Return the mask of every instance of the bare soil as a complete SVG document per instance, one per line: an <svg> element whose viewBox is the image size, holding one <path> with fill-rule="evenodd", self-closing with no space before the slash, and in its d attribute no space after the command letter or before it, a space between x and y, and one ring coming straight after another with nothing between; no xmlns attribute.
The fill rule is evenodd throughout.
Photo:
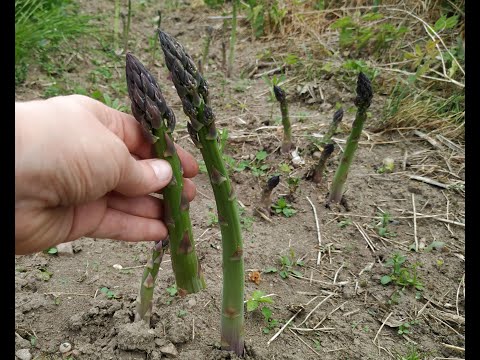
<svg viewBox="0 0 480 360"><path fill-rule="evenodd" d="M230 137L225 151L236 160L249 159L262 149L269 154L265 161L270 167L265 176L257 177L248 170L230 173L239 199L244 208L243 218L254 222L244 228L246 296L259 289L273 296L273 316L281 325L264 334L265 321L259 310L245 314L246 359L388 359L407 354L413 345L424 359L462 357L464 345L464 288L461 283L464 272L464 226L443 221L464 222L464 192L444 189L409 178L415 174L430 177L447 184L464 179L462 154L445 147L438 149L408 130L381 134L370 131L378 124L384 97L375 95L369 119L347 182L346 205L325 207L329 187L355 114L347 111L337 138L338 146L329 163L325 184L317 186L304 177L315 161L311 137L326 130L338 101L352 107L353 87L349 92L331 79L319 79L326 99L321 103L308 104L295 92L296 86L288 87L294 138L305 164L293 166L291 157L278 153L282 135L278 120L280 113L276 103L268 101L269 89L261 78L252 78L246 87L239 89L239 80L224 80L221 64L221 41L214 41L211 46L211 63L205 68L219 129L228 129ZM165 289L175 284L169 256L165 256L155 290L154 314L150 331L133 322L135 301L141 276L151 245L146 243L131 244L113 240L84 238L74 242L74 254L16 256L16 350L27 348L36 359L158 359L176 356L180 359L235 359L235 355L219 350L221 293L221 240L217 224L207 225L215 205L208 178L202 173L195 178L198 193L190 208L197 250L207 282L207 290L183 298L169 295ZM203 7L192 7L181 10L163 11L163 29L177 37L197 60L200 56L206 24L220 25L207 17L221 14ZM274 214L269 222L257 216L255 211L263 184L272 173L281 173L281 183L274 192L273 199L287 195L297 213L289 218ZM406 256L406 267L418 263L417 277L424 287L422 292L410 286L404 289L394 284L382 285L379 280L391 270L386 263L397 251ZM162 57L149 66L157 76L178 118L177 142L201 159L185 131L185 119L178 98L167 77ZM275 38L252 42L248 26L240 26L236 67L239 71L255 63L256 56L264 49L274 49L283 41ZM156 9L145 7L135 13L132 22L132 51L148 64L147 38L154 28L150 20L156 15ZM279 274L261 272L269 267L280 269L279 256L292 255L306 264L294 268L304 275L282 279ZM113 13L113 4L105 1L82 1L82 8L89 13ZM17 99L30 99L38 96L31 78L42 78L41 72L34 72L24 88L17 88ZM383 210L393 215L388 230L397 236L378 237L378 216ZM377 171L386 157L395 159L395 172L381 174ZM266 343L303 305L303 309L271 344ZM288 176L301 178L297 191L289 195ZM259 285L248 280L251 271L260 271L261 277ZM415 320L407 334L399 334L400 325ZM65 342L72 344L72 350L62 355L58 347ZM282 173L278 167L280 163L291 164L291 173ZM315 206L321 237L320 247L314 213L309 198ZM80 79L88 71L80 66L72 76ZM445 243L438 249L426 249L433 241ZM421 248L418 252L410 250L416 236ZM109 298L101 289L111 289L116 296ZM413 215L412 198L415 202L416 220ZM123 270L114 269L113 264L123 265ZM317 264L319 250L322 260Z"/></svg>

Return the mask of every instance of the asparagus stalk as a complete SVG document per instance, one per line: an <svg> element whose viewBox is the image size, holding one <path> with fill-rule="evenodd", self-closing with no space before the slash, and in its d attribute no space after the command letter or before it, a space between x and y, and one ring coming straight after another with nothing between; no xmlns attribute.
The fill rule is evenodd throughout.
<svg viewBox="0 0 480 360"><path fill-rule="evenodd" d="M323 174L326 166L326 163L328 159L332 153L334 149L334 144L332 143L328 143L324 148L321 154L318 164L315 166L312 178L313 182L320 184L323 178Z"/></svg>
<svg viewBox="0 0 480 360"><path fill-rule="evenodd" d="M282 123L284 132L284 136L281 148L282 153L288 153L291 149L293 145L292 141L291 128L288 110L288 106L285 92L278 86L274 84L274 92L276 99L280 104L281 113L282 117Z"/></svg>
<svg viewBox="0 0 480 360"><path fill-rule="evenodd" d="M260 211L268 217L270 216L271 202L271 195L274 188L279 184L280 178L279 176L272 176L267 182L266 186L262 189L262 193L260 202L261 208L259 208L259 212Z"/></svg>
<svg viewBox="0 0 480 360"><path fill-rule="evenodd" d="M165 57L167 67L172 75L172 79L183 106L183 110L190 120L186 126L193 141L200 150L207 168L216 203L222 238L223 284L222 299L221 342L223 348L233 352L242 357L244 350L244 277L243 244L236 198L223 159L218 143L215 125L215 117L209 102L208 85L196 68L194 63L181 44L175 39L163 31L159 31L159 38Z"/></svg>
<svg viewBox="0 0 480 360"><path fill-rule="evenodd" d="M329 128L323 138L321 142L324 145L331 143L331 139L335 133L338 126L339 125L343 118L344 112L343 108L340 108L334 113L332 121L330 124Z"/></svg>
<svg viewBox="0 0 480 360"><path fill-rule="evenodd" d="M149 327L152 311L154 286L164 252L168 246L169 242L168 238L164 240L156 242L152 250L152 254L145 267L143 273L139 295L136 301L136 308L135 321L139 321L143 320Z"/></svg>
<svg viewBox="0 0 480 360"><path fill-rule="evenodd" d="M183 179L181 165L171 134L175 126L176 121L173 111L168 107L155 79L134 55L126 54L126 74L129 96L132 102L131 107L134 116L155 139L154 148L158 157L167 160L172 167L173 175L171 182L163 191L165 221L169 231L172 265L179 293L184 294L197 292L205 288L205 281L196 255L189 212L189 203L183 192ZM152 273L153 281L156 279Z"/></svg>
<svg viewBox="0 0 480 360"><path fill-rule="evenodd" d="M367 115L367 111L370 106L373 94L370 80L361 72L358 77L357 81L356 96L354 103L357 108L356 116L352 126L352 130L347 141L346 146L333 180L329 196L328 202L335 202L339 203L342 199L344 188L348 174L349 169L353 159Z"/></svg>

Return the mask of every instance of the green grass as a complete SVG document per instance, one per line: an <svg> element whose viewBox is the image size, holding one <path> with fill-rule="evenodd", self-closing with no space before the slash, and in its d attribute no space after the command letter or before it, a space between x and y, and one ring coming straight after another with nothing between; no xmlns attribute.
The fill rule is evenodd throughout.
<svg viewBox="0 0 480 360"><path fill-rule="evenodd" d="M75 7L70 0L15 0L15 75L16 85L25 81L29 66L39 55L53 52L62 44L67 42L70 47L75 39L91 30L88 26L90 17L75 13Z"/></svg>

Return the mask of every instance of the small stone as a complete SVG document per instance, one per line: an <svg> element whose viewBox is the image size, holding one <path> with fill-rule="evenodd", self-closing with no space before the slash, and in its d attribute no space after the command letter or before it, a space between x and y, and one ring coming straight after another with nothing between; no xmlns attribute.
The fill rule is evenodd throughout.
<svg viewBox="0 0 480 360"><path fill-rule="evenodd" d="M18 359L23 360L30 360L32 359L32 355L30 353L29 349L21 349L17 351L16 351L15 355L16 355Z"/></svg>
<svg viewBox="0 0 480 360"><path fill-rule="evenodd" d="M72 349L72 345L70 343L66 342L64 343L62 343L59 347L59 351L63 354L64 354L71 351Z"/></svg>
<svg viewBox="0 0 480 360"><path fill-rule="evenodd" d="M315 151L313 154L313 158L318 159L320 159L321 155L321 152L319 151Z"/></svg>
<svg viewBox="0 0 480 360"><path fill-rule="evenodd" d="M123 269L123 266L119 264L114 264L113 267L114 269L119 270Z"/></svg>
<svg viewBox="0 0 480 360"><path fill-rule="evenodd" d="M178 353L175 347L172 343L170 343L160 348L161 353L165 355L169 358L176 358L178 355Z"/></svg>
<svg viewBox="0 0 480 360"><path fill-rule="evenodd" d="M63 243L59 244L56 246L58 253L58 255L63 255L70 256L74 255L72 242L66 242L68 243Z"/></svg>
<svg viewBox="0 0 480 360"><path fill-rule="evenodd" d="M192 298L190 300L189 298L188 304L187 302L188 307L193 308L196 304L196 300Z"/></svg>

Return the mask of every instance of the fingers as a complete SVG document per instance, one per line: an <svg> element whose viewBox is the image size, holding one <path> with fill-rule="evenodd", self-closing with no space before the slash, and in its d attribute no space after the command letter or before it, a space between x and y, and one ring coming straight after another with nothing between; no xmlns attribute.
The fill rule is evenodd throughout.
<svg viewBox="0 0 480 360"><path fill-rule="evenodd" d="M114 190L126 196L136 196L145 195L156 192L164 188L170 182L172 175L172 170L169 164L165 160L153 159L137 161L131 156L124 157L124 163L120 164L121 170L121 175L117 184Z"/></svg>
<svg viewBox="0 0 480 360"><path fill-rule="evenodd" d="M190 202L195 198L196 194L196 187L192 180L188 179L184 179L184 188L183 190L189 202Z"/></svg>
<svg viewBox="0 0 480 360"><path fill-rule="evenodd" d="M153 219L160 219L163 215L163 201L153 196L149 195L134 197L128 197L114 192L107 195L107 206L110 208L121 211L128 214ZM184 179L184 192L189 202L190 202L196 197L196 187L190 179Z"/></svg>
<svg viewBox="0 0 480 360"><path fill-rule="evenodd" d="M91 112L92 112L99 121L123 141L131 153L135 154L144 159L151 158L153 157L153 150L151 144L148 139L141 126L132 115L127 114L109 107L101 102L85 96L79 95L70 95L71 99L81 104Z"/></svg>
<svg viewBox="0 0 480 360"><path fill-rule="evenodd" d="M101 222L97 228L86 236L90 237L114 239L132 242L145 241L156 241L166 239L168 232L168 230L163 222L159 220L145 218L129 214L113 209L107 209Z"/></svg>
<svg viewBox="0 0 480 360"><path fill-rule="evenodd" d="M198 164L194 157L188 152L181 147L177 145L175 145L177 150L178 155L182 164L183 169L184 173L183 176L187 178L191 178L196 176L198 174L199 170Z"/></svg>
<svg viewBox="0 0 480 360"><path fill-rule="evenodd" d="M127 197L118 193L110 193L107 197L107 205L108 207L128 214L151 219L158 219L162 217L163 213L163 204L161 199L148 195L136 197Z"/></svg>

